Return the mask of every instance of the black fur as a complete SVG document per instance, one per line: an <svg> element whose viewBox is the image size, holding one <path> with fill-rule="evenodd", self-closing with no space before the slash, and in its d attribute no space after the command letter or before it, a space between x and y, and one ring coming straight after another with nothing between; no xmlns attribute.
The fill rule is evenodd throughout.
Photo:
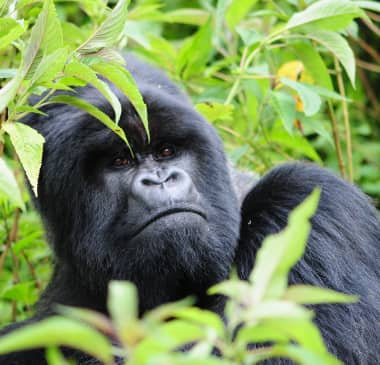
<svg viewBox="0 0 380 365"><path fill-rule="evenodd" d="M197 305L223 313L220 301L207 297L204 291L211 285L227 278L232 265L236 265L240 276L245 279L253 266L257 250L265 236L278 231L285 226L289 212L318 185L323 189L318 211L312 220L312 231L305 256L292 271L289 279L291 283L307 283L359 295L361 299L357 304L316 306L316 321L330 350L347 364L380 365L380 223L378 214L364 195L359 190L327 171L311 164L289 164L276 168L258 182L245 197L241 207L232 183L221 141L213 128L196 113L187 98L159 71L130 57L127 63L148 106L151 140L149 144L136 114L126 98L119 94L123 106L122 125L137 154L134 164L124 170L110 167L110 160L121 153L128 154L122 141L100 123L81 111L65 105L54 105L45 110L49 117L33 116L25 121L45 136L46 142L36 204L45 224L49 241L56 253L54 274L38 305L36 319L50 315L55 303L88 307L106 313L106 292L109 279L132 280L139 287L140 313L165 302L191 295L198 297ZM140 163L144 166L144 178L153 172L158 176L166 171L172 171L168 181L173 183L167 199L191 209L199 210L202 214L182 213L161 219L159 224L153 223L137 234L143 220L159 207L169 205L163 196L146 187L149 199L134 191ZM31 351L0 357L0 365L43 364L43 352ZM90 87L79 89L80 96L112 115L111 107ZM175 146L176 157L157 161L152 157L163 142ZM96 364L92 360L78 358L81 364ZM269 364L286 364L286 360L273 360Z"/></svg>

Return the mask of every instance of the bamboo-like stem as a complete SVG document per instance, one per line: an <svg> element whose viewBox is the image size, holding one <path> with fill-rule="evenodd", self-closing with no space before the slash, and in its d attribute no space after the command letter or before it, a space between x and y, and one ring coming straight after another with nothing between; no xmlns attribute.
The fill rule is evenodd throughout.
<svg viewBox="0 0 380 365"><path fill-rule="evenodd" d="M353 180L353 170L352 149L351 132L350 125L348 109L345 90L342 74L342 71L340 67L338 59L334 56L334 60L337 78L338 84L339 94L343 97L342 102L343 116L345 129L346 149L347 158L348 172L348 180L352 182Z"/></svg>
<svg viewBox="0 0 380 365"><path fill-rule="evenodd" d="M340 172L343 178L347 177L344 160L340 143L338 127L333 108L331 101L328 101L328 107L329 115L332 127L333 134L336 151L338 162Z"/></svg>

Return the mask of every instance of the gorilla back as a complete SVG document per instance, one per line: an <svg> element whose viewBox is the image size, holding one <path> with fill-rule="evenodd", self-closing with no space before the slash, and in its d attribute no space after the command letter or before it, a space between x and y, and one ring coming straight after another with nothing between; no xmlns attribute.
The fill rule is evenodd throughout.
<svg viewBox="0 0 380 365"><path fill-rule="evenodd" d="M134 151L133 157L123 142L111 131L82 111L66 105L56 104L45 108L46 116L30 116L25 122L43 134L46 140L37 197L35 204L41 215L55 256L54 274L38 305L35 321L52 314L54 303L91 308L106 313L106 291L110 279L130 280L137 285L141 313L160 304L190 295L196 295L198 306L223 313L223 302L206 295L206 288L227 278L233 264L242 278L246 279L254 263L256 253L266 235L277 232L285 226L289 212L317 186L322 188L321 201L312 222L312 229L305 256L292 271L288 281L292 283L307 283L359 295L360 302L349 305L324 305L316 307L316 321L330 350L347 364L378 364L380 349L380 227L378 214L361 191L331 173L312 164L288 164L274 169L249 190L240 206L235 184L231 179L221 141L214 130L194 109L188 100L161 72L129 56L127 60L128 68L135 78L148 108L150 143L135 111L127 99L119 93L123 109L120 125L125 131ZM0 364L44 364L42 351L28 351L0 357ZM112 116L111 107L92 87L77 89L80 96ZM285 360L273 360L270 364L287 364ZM82 365L86 360L78 358Z"/></svg>

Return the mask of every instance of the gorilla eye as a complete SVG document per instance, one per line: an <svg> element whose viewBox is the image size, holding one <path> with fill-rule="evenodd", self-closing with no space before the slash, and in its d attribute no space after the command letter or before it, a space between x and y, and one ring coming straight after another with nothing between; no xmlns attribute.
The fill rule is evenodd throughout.
<svg viewBox="0 0 380 365"><path fill-rule="evenodd" d="M158 157L163 158L167 158L171 157L175 155L175 150L173 146L164 146L159 150Z"/></svg>
<svg viewBox="0 0 380 365"><path fill-rule="evenodd" d="M121 167L129 165L130 163L129 159L125 158L117 158L113 160L113 166L117 167Z"/></svg>

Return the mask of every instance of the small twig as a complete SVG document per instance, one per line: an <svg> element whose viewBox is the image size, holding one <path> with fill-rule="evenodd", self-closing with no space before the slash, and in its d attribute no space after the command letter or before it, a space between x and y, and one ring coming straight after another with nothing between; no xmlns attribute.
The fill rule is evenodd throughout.
<svg viewBox="0 0 380 365"><path fill-rule="evenodd" d="M368 98L372 105L375 111L377 120L380 120L380 105L379 100L374 91L369 81L365 72L360 68L358 68L358 75L361 81L362 82L368 96Z"/></svg>
<svg viewBox="0 0 380 365"><path fill-rule="evenodd" d="M10 230L6 247L8 247L7 251L10 250L12 255L13 267L13 283L15 284L19 282L19 275L18 266L19 262L18 258L14 253L12 249L12 243L16 241L17 239L18 233L18 229L20 214L20 209L16 208L11 230ZM12 303L12 321L16 321L17 317L17 304L15 300L13 300Z"/></svg>
<svg viewBox="0 0 380 365"><path fill-rule="evenodd" d="M380 73L380 66L375 64L371 63L358 59L356 59L356 63L358 67L365 69L369 71L376 72L376 73Z"/></svg>
<svg viewBox="0 0 380 365"><path fill-rule="evenodd" d="M377 63L380 63L380 53L376 52L378 51L362 39L358 37L359 38L353 37L351 35L350 39L355 42L374 59Z"/></svg>
<svg viewBox="0 0 380 365"><path fill-rule="evenodd" d="M35 281L36 283L36 287L40 290L42 290L42 285L37 275L33 265L32 263L27 256L25 252L26 251L22 251L22 255L24 258L27 264L32 277Z"/></svg>
<svg viewBox="0 0 380 365"><path fill-rule="evenodd" d="M366 11L366 12L369 17L370 18L375 21L380 22L380 15L376 13L370 11Z"/></svg>
<svg viewBox="0 0 380 365"><path fill-rule="evenodd" d="M380 28L375 25L374 23L367 20L363 19L363 21L370 30L378 36L380 36Z"/></svg>
<svg viewBox="0 0 380 365"><path fill-rule="evenodd" d="M0 274L2 271L5 260L7 254L11 244L12 243L8 240L6 244L5 243L4 247L5 245L4 250L2 253L0 257Z"/></svg>
<svg viewBox="0 0 380 365"><path fill-rule="evenodd" d="M342 102L343 116L345 129L346 145L346 149L348 169L348 177L349 181L353 182L353 171L352 150L351 133L350 126L348 109L346 96L344 84L342 75L342 71L340 67L338 59L334 57L335 68L337 72L337 77L339 93L343 97Z"/></svg>
<svg viewBox="0 0 380 365"><path fill-rule="evenodd" d="M340 172L342 176L342 177L346 178L346 174L345 165L342 152L340 143L338 127L333 108L331 101L328 101L328 107L329 115L332 127L333 134L336 151L338 162Z"/></svg>

